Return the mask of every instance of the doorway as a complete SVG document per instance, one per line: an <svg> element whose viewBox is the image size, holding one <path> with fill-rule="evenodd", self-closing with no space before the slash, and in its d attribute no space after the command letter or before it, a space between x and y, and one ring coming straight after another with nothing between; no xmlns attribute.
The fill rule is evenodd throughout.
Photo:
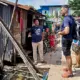
<svg viewBox="0 0 80 80"><path fill-rule="evenodd" d="M26 50L28 51L32 51L32 38L30 37L28 37L28 35L32 26L33 15L29 13L28 12L27 21L27 26L26 30L27 28L26 33Z"/></svg>

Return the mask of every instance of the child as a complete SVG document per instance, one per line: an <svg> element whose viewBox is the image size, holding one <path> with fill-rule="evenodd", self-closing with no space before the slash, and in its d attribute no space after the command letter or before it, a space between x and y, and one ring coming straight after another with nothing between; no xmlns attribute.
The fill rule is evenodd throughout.
<svg viewBox="0 0 80 80"><path fill-rule="evenodd" d="M55 43L55 34L54 33L50 33L49 38L50 45L51 49L55 51L56 48Z"/></svg>

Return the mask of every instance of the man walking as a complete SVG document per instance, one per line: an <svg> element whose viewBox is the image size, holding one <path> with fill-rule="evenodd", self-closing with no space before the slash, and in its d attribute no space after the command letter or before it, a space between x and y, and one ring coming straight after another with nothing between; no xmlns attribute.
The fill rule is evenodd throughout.
<svg viewBox="0 0 80 80"><path fill-rule="evenodd" d="M61 26L61 31L57 33L60 35L62 35L62 45L63 53L66 59L66 64L67 64L66 68L62 69L64 70L64 74L61 76L65 78L72 77L73 76L72 69L72 64L71 51L70 51L73 37L71 36L73 36L72 33L73 23L74 25L73 17L69 15L68 14L69 9L68 6L62 6L61 10L61 14L64 18L64 19Z"/></svg>
<svg viewBox="0 0 80 80"><path fill-rule="evenodd" d="M43 27L41 26L39 26L39 20L38 19L34 19L34 25L31 30L32 37L32 41L33 53L34 64L36 65L38 61L37 60L37 49L38 47L38 51L40 56L40 62L42 63L44 61L43 56Z"/></svg>

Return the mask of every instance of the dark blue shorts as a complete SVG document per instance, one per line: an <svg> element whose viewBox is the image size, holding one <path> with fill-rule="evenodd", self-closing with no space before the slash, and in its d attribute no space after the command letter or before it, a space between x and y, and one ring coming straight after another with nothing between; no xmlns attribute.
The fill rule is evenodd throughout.
<svg viewBox="0 0 80 80"><path fill-rule="evenodd" d="M72 40L70 39L62 39L62 48L64 56L70 56L71 55L71 51L69 50L71 50Z"/></svg>

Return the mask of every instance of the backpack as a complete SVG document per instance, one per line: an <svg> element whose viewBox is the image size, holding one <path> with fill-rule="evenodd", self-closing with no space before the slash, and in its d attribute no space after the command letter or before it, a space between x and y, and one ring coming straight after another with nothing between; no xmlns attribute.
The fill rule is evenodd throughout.
<svg viewBox="0 0 80 80"><path fill-rule="evenodd" d="M72 46L72 50L77 54L79 54L80 52L80 23L77 23L76 29L75 30L77 34L77 39L73 39Z"/></svg>
<svg viewBox="0 0 80 80"><path fill-rule="evenodd" d="M76 31L77 35L77 39L80 40L80 23L78 22L77 21Z"/></svg>
<svg viewBox="0 0 80 80"><path fill-rule="evenodd" d="M80 23L79 22L75 22L75 24L73 26L73 31L72 29L73 32L72 33L73 39L78 40L80 40Z"/></svg>
<svg viewBox="0 0 80 80"><path fill-rule="evenodd" d="M75 20L70 14L69 18L70 16L70 20L71 18L73 22L72 27L72 39L77 39L77 30L76 29L77 25Z"/></svg>

